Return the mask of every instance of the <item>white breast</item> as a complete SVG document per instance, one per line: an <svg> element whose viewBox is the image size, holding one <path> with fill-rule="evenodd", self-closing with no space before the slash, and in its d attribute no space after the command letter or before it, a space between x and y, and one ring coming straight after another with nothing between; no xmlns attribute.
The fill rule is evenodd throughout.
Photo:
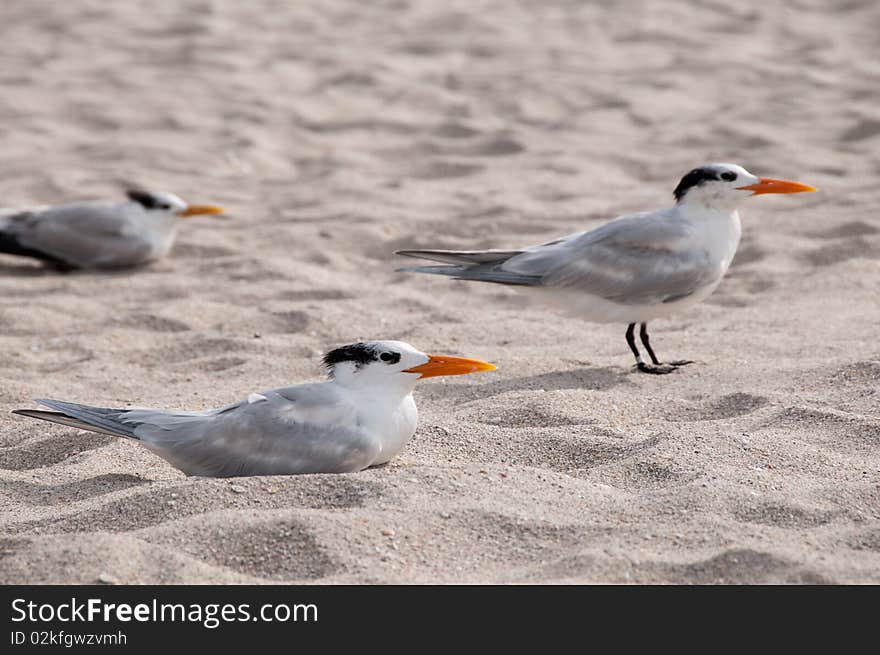
<svg viewBox="0 0 880 655"><path fill-rule="evenodd" d="M129 221L129 228L137 238L147 244L149 252L144 259L148 260L155 260L165 257L170 251L175 241L179 222L178 217L170 213L151 212L143 216L137 217Z"/></svg>
<svg viewBox="0 0 880 655"><path fill-rule="evenodd" d="M739 215L737 211L719 211L711 210L694 217L693 221L696 234L700 235L700 245L709 253L711 261L715 262L718 267L719 278L725 274L731 263L738 247L741 236L741 224Z"/></svg>
<svg viewBox="0 0 880 655"><path fill-rule="evenodd" d="M403 399L385 398L359 406L358 419L363 428L376 437L381 446L381 450L373 465L386 463L399 453L414 434L417 426L418 412L412 394L408 394Z"/></svg>

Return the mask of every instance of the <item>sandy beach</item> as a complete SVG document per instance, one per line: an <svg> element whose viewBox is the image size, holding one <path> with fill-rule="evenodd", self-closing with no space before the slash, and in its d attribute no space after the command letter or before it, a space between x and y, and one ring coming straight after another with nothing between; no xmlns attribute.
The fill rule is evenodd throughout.
<svg viewBox="0 0 880 655"><path fill-rule="evenodd" d="M880 7L877 2L638 2L411 0L298 2L211 0L140 3L6 0L0 7L0 207L119 197L132 184L226 206L229 216L188 219L169 258L134 272L58 274L22 258L0 257L0 583L880 583L880 61L877 56ZM422 350L491 360L497 372L426 381L417 388L420 428L402 454L386 466L353 474L223 479L189 478L135 443L10 415L41 396L99 405L202 409L242 400L251 392L322 377L321 353L357 339L402 339ZM683 173L711 160L737 162L756 174L813 183L821 193L750 198L741 209L744 237L729 274L708 302L652 326L652 342L663 356L698 361L666 377L634 372L622 325L595 325L550 312L509 288L397 273L396 248L516 248L596 226L623 213L667 206Z"/></svg>

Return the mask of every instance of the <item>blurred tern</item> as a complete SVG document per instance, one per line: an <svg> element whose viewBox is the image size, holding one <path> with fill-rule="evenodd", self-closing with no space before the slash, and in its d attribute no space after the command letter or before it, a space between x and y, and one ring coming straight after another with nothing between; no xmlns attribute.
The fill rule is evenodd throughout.
<svg viewBox="0 0 880 655"><path fill-rule="evenodd" d="M425 354L400 341L372 341L348 345L328 352L322 359L330 375L329 381L285 387L251 394L247 400L217 409L198 411L166 411L151 409L109 409L53 400L36 401L57 411L13 410L15 414L41 419L94 432L133 439L188 475L225 477L234 476L353 472L390 461L413 436L417 423L417 409L412 393L419 378L495 370L495 366L478 360Z"/></svg>
<svg viewBox="0 0 880 655"><path fill-rule="evenodd" d="M757 177L736 164L716 163L696 168L683 177L673 193L677 203L671 208L622 216L593 230L573 234L548 243L514 250L451 251L447 250L400 250L396 254L439 262L445 265L404 268L400 271L450 276L457 279L512 285L539 300L594 322L619 322L628 324L626 338L640 372L665 374L690 361L660 363L649 343L647 322L683 310L707 298L721 282L736 252L742 231L737 206L752 194L814 192L816 188L791 181ZM645 363L635 343L635 324L640 324L640 339L652 363Z"/></svg>
<svg viewBox="0 0 880 655"><path fill-rule="evenodd" d="M63 270L132 267L165 257L174 243L180 218L204 214L220 214L224 209L210 205L190 205L177 196L167 193L133 190L128 192L128 201L91 201L22 209L0 208L0 253L36 258Z"/></svg>

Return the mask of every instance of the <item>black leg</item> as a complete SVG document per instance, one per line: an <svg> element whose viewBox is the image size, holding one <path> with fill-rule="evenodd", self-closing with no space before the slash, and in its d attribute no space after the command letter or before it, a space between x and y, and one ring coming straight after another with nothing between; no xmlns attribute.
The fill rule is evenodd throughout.
<svg viewBox="0 0 880 655"><path fill-rule="evenodd" d="M652 364L646 364L643 360L636 346L634 332L636 323L632 323L628 325L626 336L627 342L636 359L638 370L645 373L654 374L667 374L677 369L678 366L693 363L688 360L677 361L666 364L661 363L656 356L650 345L646 322L641 324L640 333L641 340L651 359Z"/></svg>
<svg viewBox="0 0 880 655"><path fill-rule="evenodd" d="M651 360L654 365L660 365L660 362L656 356L650 344L649 336L647 330L647 323L642 323L640 330L640 338L642 343L650 356Z"/></svg>
<svg viewBox="0 0 880 655"><path fill-rule="evenodd" d="M628 344L636 359L637 365L641 365L643 362L642 358L637 348L634 336L635 322L628 325L626 333L626 340Z"/></svg>

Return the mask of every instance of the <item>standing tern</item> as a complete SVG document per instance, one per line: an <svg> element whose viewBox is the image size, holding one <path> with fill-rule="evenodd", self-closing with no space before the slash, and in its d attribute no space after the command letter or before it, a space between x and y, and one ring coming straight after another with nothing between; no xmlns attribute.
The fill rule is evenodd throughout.
<svg viewBox="0 0 880 655"><path fill-rule="evenodd" d="M324 354L323 361L329 373L329 381L284 387L251 394L245 401L215 409L199 411L165 411L153 409L111 409L43 399L36 401L56 411L17 409L13 413L96 432L135 440L186 474L216 477L354 472L390 461L413 436L417 423L417 408L412 394L418 378L465 374L496 369L491 363L457 357L428 355L401 341L369 341L344 346Z"/></svg>
<svg viewBox="0 0 880 655"><path fill-rule="evenodd" d="M92 201L22 209L0 208L0 253L36 258L63 270L132 267L165 257L174 243L180 218L204 214L220 214L224 209L211 205L190 205L174 194L131 190L126 201Z"/></svg>
<svg viewBox="0 0 880 655"><path fill-rule="evenodd" d="M721 281L734 257L742 231L737 207L744 198L754 194L812 192L816 188L791 181L757 177L740 166L727 163L715 163L696 168L683 177L673 193L677 204L670 208L622 216L591 231L580 232L544 244L513 250L452 251L448 250L400 250L396 254L439 262L443 266L423 266L399 269L403 271L450 276L454 278L511 285L544 302L594 322L626 322L626 340L635 357L638 371L657 374L669 373L689 361L661 363L650 346L647 322L683 310L707 298ZM652 363L645 363L635 343L635 325L640 324L640 339Z"/></svg>

